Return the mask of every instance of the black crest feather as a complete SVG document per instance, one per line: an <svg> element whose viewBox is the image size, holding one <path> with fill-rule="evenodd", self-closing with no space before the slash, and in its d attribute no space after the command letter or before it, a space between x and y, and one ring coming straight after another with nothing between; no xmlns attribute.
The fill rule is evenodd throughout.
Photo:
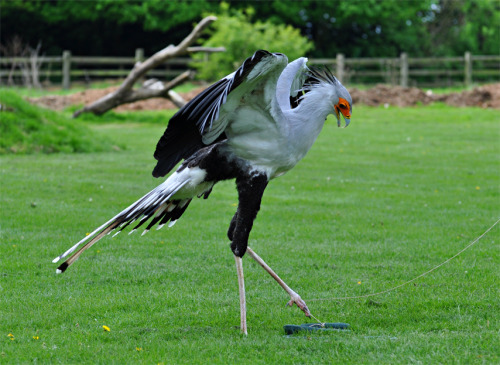
<svg viewBox="0 0 500 365"><path fill-rule="evenodd" d="M338 86L340 83L336 77L333 74L329 67L325 66L312 66L305 71L305 79L302 88L296 96L291 96L290 99L291 107L293 108L297 107L300 103L304 95L310 91L316 86L321 83L327 83L331 85Z"/></svg>
<svg viewBox="0 0 500 365"><path fill-rule="evenodd" d="M329 83L336 86L339 82L332 72L330 68L326 66L316 67L318 66L311 66L307 72L308 77L304 85L311 85L323 82Z"/></svg>

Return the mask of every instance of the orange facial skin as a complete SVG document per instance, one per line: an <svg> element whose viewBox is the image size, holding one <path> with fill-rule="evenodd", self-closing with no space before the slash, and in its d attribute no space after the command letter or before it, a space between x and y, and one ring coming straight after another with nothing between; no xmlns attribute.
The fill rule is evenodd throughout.
<svg viewBox="0 0 500 365"><path fill-rule="evenodd" d="M335 105L335 110L337 114L342 113L342 115L345 117L343 118L350 119L351 117L351 109L349 104L348 101L343 98L339 98L339 103Z"/></svg>
<svg viewBox="0 0 500 365"><path fill-rule="evenodd" d="M337 119L337 124L340 128L341 125L340 120L340 112L343 116L345 121L345 125L344 128L348 126L350 122L352 108L347 100L341 97L339 97L339 102L334 107Z"/></svg>

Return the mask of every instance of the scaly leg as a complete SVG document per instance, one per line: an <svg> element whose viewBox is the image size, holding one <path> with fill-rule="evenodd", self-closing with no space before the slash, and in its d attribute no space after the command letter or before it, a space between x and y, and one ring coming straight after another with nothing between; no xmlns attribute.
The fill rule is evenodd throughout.
<svg viewBox="0 0 500 365"><path fill-rule="evenodd" d="M247 247L247 254L249 255L263 267L278 283L290 296L291 300L286 304L292 307L294 303L305 313L306 317L311 317L310 312L306 304L297 293L290 288L259 256L249 247Z"/></svg>
<svg viewBox="0 0 500 365"><path fill-rule="evenodd" d="M246 311L245 287L244 282L244 278L242 262L242 258L235 255L236 266L237 270L238 278L239 291L240 303L240 325L241 333L247 335Z"/></svg>

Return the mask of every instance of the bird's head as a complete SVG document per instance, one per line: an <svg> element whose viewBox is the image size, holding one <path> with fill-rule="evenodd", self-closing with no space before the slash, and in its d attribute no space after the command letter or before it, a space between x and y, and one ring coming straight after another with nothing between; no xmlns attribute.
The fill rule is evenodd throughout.
<svg viewBox="0 0 500 365"><path fill-rule="evenodd" d="M304 91L309 91L315 88L321 88L324 94L324 97L332 101L332 112L330 113L336 116L339 128L341 124L340 116L342 115L345 121L345 127L349 126L352 110L352 99L348 91L332 73L327 67L323 68L311 67L308 71L308 78L304 85Z"/></svg>
<svg viewBox="0 0 500 365"><path fill-rule="evenodd" d="M334 106L335 115L337 119L337 123L340 128L340 115L341 113L345 121L345 127L349 126L352 110L352 99L350 95L343 85L339 81L338 91L339 95L338 98L338 102Z"/></svg>

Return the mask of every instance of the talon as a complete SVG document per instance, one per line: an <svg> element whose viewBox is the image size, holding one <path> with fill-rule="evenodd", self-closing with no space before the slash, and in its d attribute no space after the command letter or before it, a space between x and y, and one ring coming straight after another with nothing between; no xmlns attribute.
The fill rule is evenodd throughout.
<svg viewBox="0 0 500 365"><path fill-rule="evenodd" d="M310 311L309 310L306 304L301 298L301 297L297 295L296 297L294 296L291 297L291 300L286 305L292 307L294 303L303 311L306 317L311 317Z"/></svg>

